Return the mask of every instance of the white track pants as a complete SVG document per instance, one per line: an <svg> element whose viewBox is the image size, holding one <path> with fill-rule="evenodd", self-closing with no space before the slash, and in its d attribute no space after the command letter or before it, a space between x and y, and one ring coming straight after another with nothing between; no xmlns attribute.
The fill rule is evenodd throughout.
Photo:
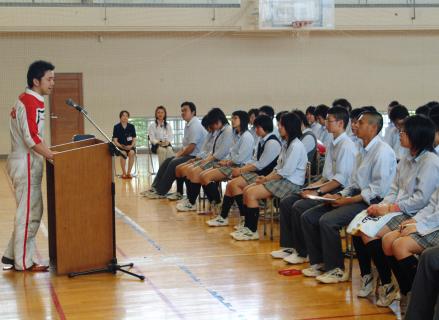
<svg viewBox="0 0 439 320"><path fill-rule="evenodd" d="M15 261L15 268L18 270L25 270L33 265L33 259L35 252L35 238L41 221L43 210L42 194L41 187L43 168L43 159L32 152L26 154L10 155L7 162L8 173L13 183L17 205L17 209L15 218L14 229L4 256Z"/></svg>

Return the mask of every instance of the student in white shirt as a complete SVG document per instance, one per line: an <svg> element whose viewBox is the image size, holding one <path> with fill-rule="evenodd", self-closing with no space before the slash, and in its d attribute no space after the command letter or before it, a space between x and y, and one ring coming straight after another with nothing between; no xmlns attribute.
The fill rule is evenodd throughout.
<svg viewBox="0 0 439 320"><path fill-rule="evenodd" d="M412 254L418 254L427 247L439 244L439 235L427 235L429 230L433 230L438 227L436 218L431 219L437 210L436 205L432 203L436 197L434 193L439 187L439 160L433 151L433 144L435 133L435 128L431 120L421 116L408 117L400 130L401 144L410 150L410 154L399 162L396 175L389 193L380 204L369 207L367 211L370 216L381 216L391 213L402 213L390 219L385 226L378 231L375 237L369 237L362 233L362 237L378 270L382 284L380 295L377 305L382 306L389 306L395 298L397 293L396 286L392 283L390 269L394 272L401 291L401 305L404 310L404 301L410 289L412 280L407 282L401 276L401 270L410 264L414 269ZM402 232L400 227L406 225L408 229ZM415 275L407 272L406 276ZM384 259L384 254L389 257Z"/></svg>
<svg viewBox="0 0 439 320"><path fill-rule="evenodd" d="M155 111L155 119L154 123L150 124L148 131L148 136L151 143L152 144L151 149L154 149L158 156L159 166L164 162L164 160L175 155L173 150L171 144L173 140L173 133L171 124L167 122L167 113L166 108L162 106L158 106Z"/></svg>
<svg viewBox="0 0 439 320"><path fill-rule="evenodd" d="M329 109L329 107L325 105L322 104L317 106L315 112L315 116L317 121L321 126L320 131L317 135L318 140L322 143L323 143L327 149L332 139L332 134L329 133L326 128L325 124L327 113Z"/></svg>
<svg viewBox="0 0 439 320"><path fill-rule="evenodd" d="M249 131L252 135L254 139L255 143L256 143L258 137L257 136L255 130L256 132L256 129L254 125L254 121L257 117L259 114L259 110L255 108L253 108L248 111L249 121Z"/></svg>
<svg viewBox="0 0 439 320"><path fill-rule="evenodd" d="M316 109L314 106L309 106L306 110L305 114L309 124L310 128L316 137L317 137L317 139L321 129L321 125L317 122L314 114Z"/></svg>
<svg viewBox="0 0 439 320"><path fill-rule="evenodd" d="M391 136L392 128L394 128L394 125L390 118L386 129L384 130L383 131L383 140L389 144L390 146L391 142ZM395 106L399 105L399 102L395 100L391 102L390 103L387 108L387 112L388 118L389 116L391 111Z"/></svg>
<svg viewBox="0 0 439 320"><path fill-rule="evenodd" d="M327 129L335 136L326 152L325 162L321 179L308 187L315 189L303 191L299 194L292 195L283 199L280 204L280 250L273 251L271 254L273 258L282 258L287 262L293 264L303 263L307 261L307 251L300 219L302 214L307 210L322 203L306 198L310 195L322 195L328 193L335 193L348 185L350 181L356 162L357 149L354 143L347 135L345 131L348 122L349 116L346 110L341 107L334 107L328 110L327 121Z"/></svg>
<svg viewBox="0 0 439 320"><path fill-rule="evenodd" d="M409 153L408 149L401 146L400 140L400 136L399 131L403 125L404 121L409 115L409 113L406 107L401 105L393 107L389 115L389 117L394 126L389 133L388 139L390 143L389 144L395 152L396 157L398 161L403 158L407 156Z"/></svg>
<svg viewBox="0 0 439 320"><path fill-rule="evenodd" d="M284 198L298 191L304 183L305 179L306 166L308 161L307 154L304 145L299 139L302 135L301 128L301 121L298 116L293 113L287 113L282 116L279 123L279 132L285 141L278 159L277 165L271 173L266 176L260 176L256 179L256 183L250 186L244 190L244 203L245 221L244 228L232 234L232 237L236 240L257 240L259 236L257 229L259 214L259 200L266 199L272 197Z"/></svg>

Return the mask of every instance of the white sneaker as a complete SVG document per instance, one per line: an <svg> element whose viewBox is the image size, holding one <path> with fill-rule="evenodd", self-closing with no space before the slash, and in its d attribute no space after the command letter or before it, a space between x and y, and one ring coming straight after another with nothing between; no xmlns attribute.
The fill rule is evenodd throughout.
<svg viewBox="0 0 439 320"><path fill-rule="evenodd" d="M312 265L308 268L302 270L302 274L307 277L316 277L320 276L323 272L323 266L325 266L321 263L322 264L316 264Z"/></svg>
<svg viewBox="0 0 439 320"><path fill-rule="evenodd" d="M368 297L369 295L375 291L375 284L376 282L374 276L373 278L373 274L370 274L363 276L361 280L361 287L358 293L357 292L357 297L364 298Z"/></svg>
<svg viewBox="0 0 439 320"><path fill-rule="evenodd" d="M343 270L339 268L335 268L315 278L322 283L329 284L343 282L347 281L349 278L349 274Z"/></svg>
<svg viewBox="0 0 439 320"><path fill-rule="evenodd" d="M178 203L176 206L177 211L184 212L192 211L196 211L196 206L195 204L193 205L188 201L184 203Z"/></svg>
<svg viewBox="0 0 439 320"><path fill-rule="evenodd" d="M304 257L299 256L297 253L297 252L288 256L283 259L284 261L290 264L302 264L310 261L308 256Z"/></svg>
<svg viewBox="0 0 439 320"><path fill-rule="evenodd" d="M152 192L145 194L145 198L146 197L150 199L163 199L166 197L163 195L161 195L155 192Z"/></svg>
<svg viewBox="0 0 439 320"><path fill-rule="evenodd" d="M378 298L377 303L376 301L377 306L383 307L387 307L392 304L393 301L397 299L398 295L398 291L394 283L392 281L391 283L380 286L379 285L378 292Z"/></svg>
<svg viewBox="0 0 439 320"><path fill-rule="evenodd" d="M259 235L258 231L254 232L252 232L249 228L245 227L238 233L235 233L233 236L234 239L240 241L254 240L258 240L259 239Z"/></svg>
<svg viewBox="0 0 439 320"><path fill-rule="evenodd" d="M236 226L235 224L234 229L237 230L238 230L243 228L245 224L245 218L241 218L241 216L239 222Z"/></svg>
<svg viewBox="0 0 439 320"><path fill-rule="evenodd" d="M145 196L152 193L156 193L155 189L151 188L151 189L143 191L139 193L141 196Z"/></svg>
<svg viewBox="0 0 439 320"><path fill-rule="evenodd" d="M176 203L177 205L181 203L184 204L185 204L190 201L186 198L184 196L182 199L177 201Z"/></svg>
<svg viewBox="0 0 439 320"><path fill-rule="evenodd" d="M177 201L183 199L183 195L178 192L174 192L176 193L172 193L168 195L167 196L166 198L171 201Z"/></svg>
<svg viewBox="0 0 439 320"><path fill-rule="evenodd" d="M207 224L212 227L215 227L228 226L228 218L224 218L220 216L222 215L219 215L214 218L210 220L206 221L206 225Z"/></svg>
<svg viewBox="0 0 439 320"><path fill-rule="evenodd" d="M276 259L283 259L288 256L297 252L296 251L294 248L281 248L281 249L274 251L271 252L271 256Z"/></svg>

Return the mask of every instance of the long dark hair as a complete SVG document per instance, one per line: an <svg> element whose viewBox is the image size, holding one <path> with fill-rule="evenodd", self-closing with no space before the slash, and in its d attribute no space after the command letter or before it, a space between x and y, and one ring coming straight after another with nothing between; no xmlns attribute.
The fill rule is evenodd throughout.
<svg viewBox="0 0 439 320"><path fill-rule="evenodd" d="M158 110L163 110L165 114L164 119L164 127L167 128L167 111L165 107L163 106L158 106L155 111L155 122L157 127L158 125L157 117L156 115Z"/></svg>
<svg viewBox="0 0 439 320"><path fill-rule="evenodd" d="M424 116L420 115L415 115L406 118L404 122L404 129L413 148L417 151L417 155L418 155L425 150L429 151L433 151L433 144L434 142L436 129L434 123L428 118Z"/></svg>
<svg viewBox="0 0 439 320"><path fill-rule="evenodd" d="M283 115L282 116L280 120L280 124L284 127L286 131L288 136L287 147L289 147L290 143L296 138L300 138L302 134L301 127L301 121L299 117L295 114L290 112Z"/></svg>

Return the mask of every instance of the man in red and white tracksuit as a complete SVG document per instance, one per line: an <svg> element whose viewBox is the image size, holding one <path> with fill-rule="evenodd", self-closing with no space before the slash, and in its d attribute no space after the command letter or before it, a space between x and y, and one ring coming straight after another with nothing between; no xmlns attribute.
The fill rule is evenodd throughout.
<svg viewBox="0 0 439 320"><path fill-rule="evenodd" d="M11 152L8 157L7 166L8 173L13 183L17 206L14 229L7 248L2 258L2 263L13 265L16 270L41 271L47 271L48 267L36 264L33 259L35 252L35 239L41 221L43 210L43 203L41 186L43 173L44 158L53 159L53 154L43 141L44 119L45 108L43 95L51 94L54 84L54 66L47 62L41 61L36 61L29 67L28 76L28 87L19 98L11 112L10 126L11 146Z"/></svg>

